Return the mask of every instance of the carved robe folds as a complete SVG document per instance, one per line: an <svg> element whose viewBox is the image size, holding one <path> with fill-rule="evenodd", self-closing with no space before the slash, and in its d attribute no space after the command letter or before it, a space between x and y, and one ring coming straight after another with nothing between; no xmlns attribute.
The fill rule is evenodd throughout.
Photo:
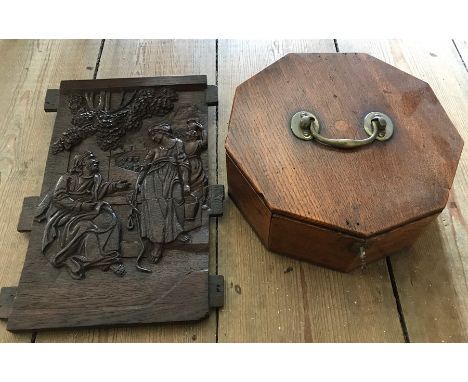
<svg viewBox="0 0 468 382"><path fill-rule="evenodd" d="M111 265L120 263L120 224L112 208L108 203L101 201L103 197L117 190L115 182L104 182L100 173L89 177L85 177L74 174L64 174L58 181L54 190L47 195L42 203L42 218L46 217L47 221L42 243L42 251L54 267L67 267L73 278L79 279L84 278L85 271L92 267L99 267L107 271Z"/></svg>
<svg viewBox="0 0 468 382"><path fill-rule="evenodd" d="M208 186L208 178L205 173L202 160L200 154L207 149L207 143L202 140L192 140L184 143L184 148L189 164L189 177L190 195L185 195L185 218L184 229L187 231L200 227L202 223L201 216L201 207L206 201Z"/></svg>
<svg viewBox="0 0 468 382"><path fill-rule="evenodd" d="M184 222L185 218L184 207L183 184L183 173L187 173L188 165L181 141L175 141L173 147L154 149L149 152L145 162L149 164L148 168L141 186L142 205L141 224L141 236L148 239L154 243L169 243L177 239L178 235L184 231Z"/></svg>

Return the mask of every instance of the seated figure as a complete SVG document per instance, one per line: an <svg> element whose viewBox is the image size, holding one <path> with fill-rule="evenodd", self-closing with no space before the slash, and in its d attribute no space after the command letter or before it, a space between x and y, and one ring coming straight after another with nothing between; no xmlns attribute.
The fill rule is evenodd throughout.
<svg viewBox="0 0 468 382"><path fill-rule="evenodd" d="M69 172L61 176L53 190L48 193L40 204L36 220L47 220L42 242L42 251L52 265L56 267L66 267L74 279L83 279L87 270L91 268L99 268L105 271L110 270L122 277L125 273L125 268L122 262L120 252L120 223L111 206L106 202L102 200L105 196L114 192L127 189L129 185L127 181L109 182L104 181L99 171L99 163L95 156L92 152L87 151L74 157L72 168Z"/></svg>

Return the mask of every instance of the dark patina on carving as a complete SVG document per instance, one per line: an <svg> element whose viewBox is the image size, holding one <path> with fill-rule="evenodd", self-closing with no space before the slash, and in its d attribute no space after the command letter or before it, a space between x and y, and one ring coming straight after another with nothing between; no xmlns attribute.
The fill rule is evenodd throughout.
<svg viewBox="0 0 468 382"><path fill-rule="evenodd" d="M166 248L170 245L180 250L191 242L191 231L203 226L203 216L207 216L208 179L201 154L207 149L208 137L206 129L201 121L201 112L195 104L182 103L173 111L178 96L171 88L161 87L114 93L105 90L98 93L76 93L69 96L69 107L72 113L72 126L53 145L55 152L69 149L91 135L96 135L98 147L114 159L117 176L126 177L134 182L133 190L127 194L107 201L102 200L108 195L131 188L128 181L104 181L99 171L99 163L93 152L87 151L75 156L70 171L60 177L53 190L49 191L39 206L36 221L46 221L42 244L42 252L53 266L67 268L73 278L82 280L89 269L98 268L123 276L126 271L124 260L135 262L138 270L149 273L150 269L140 264L146 256L154 264L160 261ZM131 253L121 253L122 224L112 204L117 199L121 214L124 207L129 209L126 229L131 232L137 230L140 248L132 247ZM146 119L150 119L146 124L146 133L141 132L125 135L131 130L138 130ZM109 152L118 146L121 138L123 152Z"/></svg>
<svg viewBox="0 0 468 382"><path fill-rule="evenodd" d="M139 129L142 125L143 120L155 116L164 116L173 110L174 104L178 99L176 91L169 87L161 87L159 88L147 88L131 91L114 93L110 91L88 92L81 94L73 94L69 97L68 105L72 115L72 127L68 128L57 141L53 143L52 148L54 154L65 150L69 150L91 135L96 135L96 142L103 151L117 148L121 139L128 131ZM119 98L117 108L112 108L115 97Z"/></svg>
<svg viewBox="0 0 468 382"><path fill-rule="evenodd" d="M91 268L100 268L105 271L110 270L121 277L126 273L120 254L120 223L111 205L102 200L106 195L129 188L129 184L125 181L110 182L104 181L99 171L99 163L95 156L92 152L88 151L74 156L72 168L69 172L60 177L53 190L49 191L40 203L36 220L41 221L46 220L42 243L42 252L55 267L66 267L74 279L81 279L85 277L85 272Z"/></svg>
<svg viewBox="0 0 468 382"><path fill-rule="evenodd" d="M162 257L165 245L177 240L183 243L190 242L190 236L188 232L201 226L202 222L201 209L207 209L205 205L208 187L208 179L205 173L200 155L207 147L207 134L202 125L195 119L188 119L187 124L187 130L184 135L185 141L175 137L172 127L166 123L158 124L149 128L148 132L155 146L150 149L139 172L134 191L129 201L133 208L129 218L129 228L137 225L143 246L137 260L137 269L144 271L150 271L139 264L150 243L151 247L150 259L153 263L157 263ZM138 193L141 197L141 201L138 207Z"/></svg>
<svg viewBox="0 0 468 382"><path fill-rule="evenodd" d="M210 217L219 210L217 201L223 192L214 192L212 184L206 191L209 160L207 141L209 117L206 76L174 76L170 77L114 79L83 81L63 81L60 86L55 125L40 197L29 204L36 212L26 210L18 227L31 232L29 248L18 288L11 299L13 307L8 314L8 330L33 330L131 324L146 324L200 320L208 316L210 308L222 306L222 279L209 277L210 233ZM54 141L58 155L52 155ZM151 98L138 101L142 94Z"/></svg>

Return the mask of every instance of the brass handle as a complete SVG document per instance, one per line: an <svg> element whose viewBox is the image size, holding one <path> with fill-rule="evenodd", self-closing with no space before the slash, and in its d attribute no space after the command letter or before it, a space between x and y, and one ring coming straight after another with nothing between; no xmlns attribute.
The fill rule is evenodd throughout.
<svg viewBox="0 0 468 382"><path fill-rule="evenodd" d="M363 146L371 143L375 140L384 141L388 140L393 134L393 124L390 118L385 114L378 112L372 112L366 115L364 119L364 129L370 137L361 140L341 138L326 138L320 134L320 125L316 116L309 112L305 111L300 111L293 116L291 120L291 129L295 136L303 140L311 140L315 139L321 143L329 146L347 149Z"/></svg>

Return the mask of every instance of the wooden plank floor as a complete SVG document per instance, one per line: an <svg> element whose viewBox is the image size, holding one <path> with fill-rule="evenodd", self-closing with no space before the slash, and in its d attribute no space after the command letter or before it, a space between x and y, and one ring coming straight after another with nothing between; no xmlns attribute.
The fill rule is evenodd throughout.
<svg viewBox="0 0 468 382"><path fill-rule="evenodd" d="M43 109L45 93L48 87L58 87L62 79L92 78L99 51L100 41L12 41L0 41L0 62L2 66L0 73L1 94L0 99L0 258L0 286L12 286L17 285L26 253L28 242L27 235L16 232L16 226L24 197L28 195L39 195L55 115L44 113ZM5 321L0 321L0 341L31 341L32 334L13 334L6 331Z"/></svg>
<svg viewBox="0 0 468 382"><path fill-rule="evenodd" d="M465 142L465 146L458 168L448 205L439 217L419 239L410 251L393 256L391 260L403 312L410 340L416 342L468 342L468 285L466 275L468 271L468 173L468 73L456 48L466 49L466 44L456 43L449 41L372 41L339 41L339 50L344 52L355 51L365 51L429 83Z"/></svg>
<svg viewBox="0 0 468 382"><path fill-rule="evenodd" d="M212 225L213 240L210 271L226 277L226 306L202 323L86 330L64 330L17 334L7 333L4 322L0 320L0 342L233 342L447 342L468 340L468 286L466 275L468 268L468 149L465 145L448 206L410 250L372 264L366 273L343 274L272 254L265 250L238 210L228 198L224 217ZM463 138L468 143L468 45L466 41L418 41L300 40L278 41L199 40L151 41L127 40L85 41L0 41L0 90L0 236L0 287L17 285L27 247L27 235L15 232L23 197L37 194L40 189L54 115L44 113L42 109L45 92L48 87L58 87L60 79L77 79L166 75L207 74L209 83L219 86L219 108L211 108L210 178L226 184L224 144L234 90L237 85L289 52L366 52L424 80L430 84Z"/></svg>

